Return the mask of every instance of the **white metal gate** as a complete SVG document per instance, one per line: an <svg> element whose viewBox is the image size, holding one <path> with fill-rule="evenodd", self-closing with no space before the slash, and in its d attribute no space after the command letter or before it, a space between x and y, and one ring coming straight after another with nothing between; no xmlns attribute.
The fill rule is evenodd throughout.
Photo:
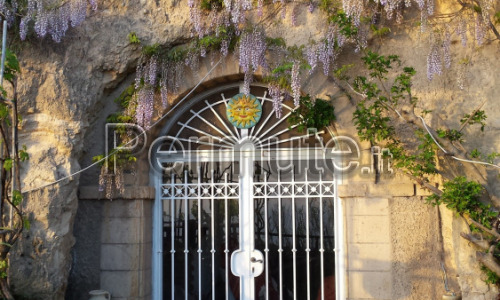
<svg viewBox="0 0 500 300"><path fill-rule="evenodd" d="M262 105L262 121L253 127L240 129L232 125L222 117L221 111L228 106L229 99L222 94L220 100L204 101L204 105L191 109L189 115L182 114L185 120L177 122L176 135L168 137L156 160L165 168L161 176L156 176L157 195L154 209L153 258L153 299L225 299L229 300L280 299L345 299L342 243L343 224L341 204L336 194L337 186L334 173L328 171L324 164L324 145L305 147L293 147L293 142L318 137L316 132L295 136L284 122L290 113L272 124L269 100L264 92L258 99ZM192 136L188 138L182 133L189 132ZM293 109L285 105L288 112Z"/></svg>

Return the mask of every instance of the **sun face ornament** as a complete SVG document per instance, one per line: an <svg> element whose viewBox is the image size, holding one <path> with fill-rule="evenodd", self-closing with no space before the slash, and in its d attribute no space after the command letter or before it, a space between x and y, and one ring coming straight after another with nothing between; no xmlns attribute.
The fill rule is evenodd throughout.
<svg viewBox="0 0 500 300"><path fill-rule="evenodd" d="M261 104L256 97L250 94L249 95L241 94L237 94L229 100L226 111L228 120L232 123L231 124L240 129L247 129L255 126L260 119L262 114L262 108Z"/></svg>

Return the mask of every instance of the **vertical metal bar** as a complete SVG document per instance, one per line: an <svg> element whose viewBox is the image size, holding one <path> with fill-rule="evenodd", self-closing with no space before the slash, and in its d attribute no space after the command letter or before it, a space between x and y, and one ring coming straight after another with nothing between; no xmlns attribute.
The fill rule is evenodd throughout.
<svg viewBox="0 0 500 300"><path fill-rule="evenodd" d="M240 277L240 300L251 300L255 299L255 282L252 268L250 264L251 254L254 250L255 241L254 224L254 217L253 186L254 164L254 155L255 148L252 143L244 143L240 149L240 200L239 213L240 223L239 227L240 233L240 250L245 254L249 261L244 262L243 273Z"/></svg>
<svg viewBox="0 0 500 300"><path fill-rule="evenodd" d="M171 274L171 300L175 300L175 174L171 174L171 207L170 211L171 221Z"/></svg>
<svg viewBox="0 0 500 300"><path fill-rule="evenodd" d="M323 190L322 185L322 173L320 170L319 179L319 212L320 216L319 220L320 224L320 250L319 248L320 256L320 274L321 294L321 300L324 300L324 251L323 228L323 198L322 194Z"/></svg>
<svg viewBox="0 0 500 300"><path fill-rule="evenodd" d="M201 167L199 165L198 170L198 180L197 189L198 207L197 212L198 224L198 292L199 300L203 299L202 298L202 240L201 223L202 225L201 214L202 207L201 198L201 179L202 175L201 171Z"/></svg>
<svg viewBox="0 0 500 300"><path fill-rule="evenodd" d="M184 185L183 189L184 197L184 219L185 223L184 228L184 237L185 247L184 251L185 263L185 299L188 300L188 294L189 290L188 285L188 255L189 251L188 246L188 229L189 213L188 209L189 205L188 194L188 170L184 170Z"/></svg>
<svg viewBox="0 0 500 300"><path fill-rule="evenodd" d="M215 236L214 238L215 231L215 227L214 220L215 216L214 199L214 187L215 183L214 178L214 170L211 170L211 183L212 181L211 188L211 243L212 265L212 299L215 300Z"/></svg>
<svg viewBox="0 0 500 300"><path fill-rule="evenodd" d="M17 141L16 140L16 136L17 126L18 122L16 114L16 109L17 103L15 103L16 99L13 98L12 103L12 117L11 124L12 128L11 132L12 136L11 141L11 157L12 161L11 174L11 197L14 197L14 193L16 189L17 168L16 145ZM14 210L12 206L10 206L10 216L9 220L12 227L13 226L14 218L13 214ZM2 58L3 60L6 53L6 49L2 54ZM3 31L7 30L6 29L5 22L7 22L4 19L4 24ZM2 48L3 46L3 39L2 41ZM5 62L4 65L5 68Z"/></svg>
<svg viewBox="0 0 500 300"><path fill-rule="evenodd" d="M344 246L343 242L344 240L344 236L343 211L341 199L338 197L337 186L338 182L336 178L334 181L334 194L336 206L335 217L336 217L335 224L335 236L336 246L335 244L336 252L335 268L336 286L336 299L346 299L345 282L345 273Z"/></svg>
<svg viewBox="0 0 500 300"><path fill-rule="evenodd" d="M11 197L14 197L14 193L16 189L16 179L18 170L17 169L16 145L16 138L17 122L17 117L15 111L16 111L15 106L16 108L17 103L13 103L16 101L15 99L11 102L13 102L12 111L12 120L11 124L12 128L11 135L12 133L11 148L11 154L12 163L11 172ZM13 214L14 210L11 205L10 216L10 222L13 222Z"/></svg>
<svg viewBox="0 0 500 300"><path fill-rule="evenodd" d="M225 195L224 203L225 219L225 251L224 249L225 257L225 299L228 300L229 298L229 244L228 246L229 238L229 230L228 203L228 195L227 191L228 179L227 173L224 173Z"/></svg>
<svg viewBox="0 0 500 300"><path fill-rule="evenodd" d="M3 22L2 48L1 64L0 69L0 86L3 86L4 73L5 67L6 45L7 29L7 22L5 19ZM2 144L0 147L0 158L3 158L4 152L4 147ZM2 187L0 184L0 200L2 197ZM2 201L0 201L0 211L2 211ZM1 171L0 174L0 183L2 179Z"/></svg>
<svg viewBox="0 0 500 300"><path fill-rule="evenodd" d="M152 259L153 277L153 300L159 300L163 299L163 234L164 236L163 227L163 206L162 191L163 177L161 174L156 176L155 180L156 192L155 200L154 204L153 225L153 255Z"/></svg>
<svg viewBox="0 0 500 300"><path fill-rule="evenodd" d="M4 20L3 23L2 42L2 52L0 70L0 85L3 85L4 73L5 69L6 49L7 28L7 20Z"/></svg>
<svg viewBox="0 0 500 300"><path fill-rule="evenodd" d="M337 232L338 230L338 221L339 223L338 216L338 204L336 195L335 182L334 184L334 226L333 230L334 234L334 243L335 265L335 283L336 299L340 299L339 296L340 291L338 290L339 286L338 287L339 277L339 270L338 265L340 261L339 256L339 244Z"/></svg>
<svg viewBox="0 0 500 300"><path fill-rule="evenodd" d="M297 262L296 251L297 253L296 244L296 235L295 204L295 183L294 179L295 175L295 172L292 173L291 184L292 206L292 241L293 245L292 249L293 261L293 299L296 300L297 298L297 288L296 284L297 276L297 268L296 264ZM292 169L294 172L294 165L292 165Z"/></svg>
<svg viewBox="0 0 500 300"><path fill-rule="evenodd" d="M282 211L281 213L282 205L282 200L281 195L278 195L278 232L279 246L278 250L279 254L279 288L280 300L283 300L283 274L282 255L283 250L282 247L282 215L281 217ZM278 184L281 184L280 176L280 172L278 169Z"/></svg>
<svg viewBox="0 0 500 300"><path fill-rule="evenodd" d="M305 248L306 254L306 263L307 273L306 271L307 279L307 300L310 300L311 289L310 278L310 240L309 236L310 232L309 227L309 195L308 182L307 177L308 170L306 167L305 172L305 190L306 188L305 194L306 216L306 250Z"/></svg>
<svg viewBox="0 0 500 300"><path fill-rule="evenodd" d="M267 186L267 172L265 172L264 175L264 203L265 221L264 219L265 227L265 247L264 251L265 253L265 275L266 295L266 300L269 300L269 255L268 234L268 207Z"/></svg>

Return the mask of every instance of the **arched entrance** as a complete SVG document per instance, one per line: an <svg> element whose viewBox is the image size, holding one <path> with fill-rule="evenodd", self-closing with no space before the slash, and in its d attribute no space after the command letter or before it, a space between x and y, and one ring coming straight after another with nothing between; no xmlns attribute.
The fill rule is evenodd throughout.
<svg viewBox="0 0 500 300"><path fill-rule="evenodd" d="M283 105L283 118L276 119L272 110L272 100L268 98L264 87L252 86L250 98L240 94L240 84L235 84L218 88L193 98L173 114L158 140L152 144L150 158L157 195L155 201L153 221L153 299L344 299L343 240L343 225L341 204L336 194L337 182L331 159L325 159L325 152L332 143L334 136L330 130L300 132L286 121L293 109L288 102Z"/></svg>

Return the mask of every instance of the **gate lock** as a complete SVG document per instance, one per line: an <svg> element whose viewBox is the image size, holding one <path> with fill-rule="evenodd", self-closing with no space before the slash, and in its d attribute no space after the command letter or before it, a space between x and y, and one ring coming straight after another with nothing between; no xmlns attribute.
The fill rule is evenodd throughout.
<svg viewBox="0 0 500 300"><path fill-rule="evenodd" d="M255 277L261 275L264 269L264 258L262 253L258 250L254 249L253 251L249 251L239 250L234 251L231 257L231 270L234 275L240 277L248 277L246 276Z"/></svg>

